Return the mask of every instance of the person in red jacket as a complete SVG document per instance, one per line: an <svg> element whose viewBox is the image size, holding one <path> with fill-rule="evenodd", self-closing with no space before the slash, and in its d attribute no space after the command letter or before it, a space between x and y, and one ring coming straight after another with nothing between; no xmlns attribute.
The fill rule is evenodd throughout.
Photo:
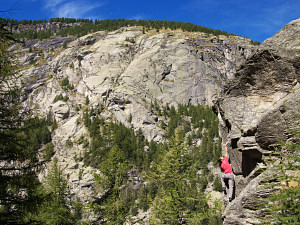
<svg viewBox="0 0 300 225"><path fill-rule="evenodd" d="M229 202L231 202L233 198L234 181L234 177L232 168L228 160L228 151L227 146L228 142L226 142L225 147L225 157L220 157L218 160L221 169L224 173L221 178L222 186L222 188L225 194L226 187L225 183L227 180L229 188L229 194L228 192L229 198Z"/></svg>

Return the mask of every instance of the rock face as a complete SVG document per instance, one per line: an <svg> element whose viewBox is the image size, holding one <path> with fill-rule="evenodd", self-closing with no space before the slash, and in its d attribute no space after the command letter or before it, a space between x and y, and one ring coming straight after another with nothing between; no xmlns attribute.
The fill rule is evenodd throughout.
<svg viewBox="0 0 300 225"><path fill-rule="evenodd" d="M284 27L272 37L263 42L260 46L260 49L268 49L273 52L278 54L283 57L286 57L291 59L297 57L299 57L300 45L300 38L299 40L300 32L300 22L299 24L300 19L299 19L292 21Z"/></svg>
<svg viewBox="0 0 300 225"><path fill-rule="evenodd" d="M39 24L32 25L34 24L28 24L24 25L20 24L16 27L12 27L11 29L13 33L20 33L18 32L33 30L37 32L42 31L53 31L57 32L63 30L63 29L75 26L80 25L80 23L66 23L54 22L50 23L47 22Z"/></svg>
<svg viewBox="0 0 300 225"><path fill-rule="evenodd" d="M161 119L151 111L150 106L156 102L160 105L197 104L207 104L212 105L213 100L227 80L233 78L237 67L250 57L256 48L251 43L250 39L233 36L229 37L221 36L217 37L202 33L192 33L168 30L157 32L151 29L145 33L141 27L127 27L113 32L97 32L77 39L73 38L54 38L44 41L28 41L23 47L11 46L17 52L19 61L23 68L23 72L28 79L24 101L24 105L28 110L32 110L39 114L57 119L58 127L53 136L54 149L60 165L68 179L72 192L85 201L90 196L97 196L93 187L94 181L93 174L99 172L82 164L78 159L83 155L83 147L76 142L80 137L86 135L87 131L82 122L83 107L102 107L101 117L107 120L119 121L127 126L137 130L141 129L144 135L148 140L163 141L166 136L159 126ZM66 79L72 87L63 86L62 81ZM88 98L89 105L85 106Z"/></svg>
<svg viewBox="0 0 300 225"><path fill-rule="evenodd" d="M270 171L264 169L270 167L267 160L269 155L274 149L280 140L285 141L292 137L286 132L300 119L295 116L300 113L299 103L300 91L299 87L300 75L300 50L299 46L300 18L288 24L273 37L265 41L255 53L237 70L236 78L228 82L219 98L215 103L215 107L219 114L221 135L224 142L228 139L231 143L231 147L229 153L234 172L236 175L236 193L237 197L226 209L224 213L225 217L224 224L247 224L258 223L254 217L264 217L264 213L258 210L254 203L260 195L268 196L271 190L263 190L261 184L263 179L267 182L271 182L271 174L265 178Z"/></svg>
<svg viewBox="0 0 300 225"><path fill-rule="evenodd" d="M105 105L110 113L118 120L125 123L128 117L132 114L132 126L136 129L142 129L148 139L159 141L164 138L160 131L155 125L156 118L149 111L149 106L155 101L164 106L167 102L171 105L186 104L211 104L214 97L226 80L232 78L237 66L246 60L252 53L255 48L251 45L248 39L237 37L216 37L200 33L186 33L171 31L157 33L153 31L143 34L142 28L132 28L120 29L114 32L98 32L73 41L69 38L60 41L56 39L44 42L34 42L26 43L22 50L24 57L20 57L22 63L29 66L34 61L35 67L28 68L27 73L32 81L26 89L31 95L32 103L39 102L38 107L42 114L46 114L56 95L64 93L59 86L59 82L64 78L68 78L70 82L75 86L76 92L68 96L73 105L84 103L77 100L88 95L92 105L100 103ZM60 48L51 52L48 46L61 46L64 42L69 44L65 50ZM44 49L39 54L33 53L27 54L25 49L29 48Z"/></svg>

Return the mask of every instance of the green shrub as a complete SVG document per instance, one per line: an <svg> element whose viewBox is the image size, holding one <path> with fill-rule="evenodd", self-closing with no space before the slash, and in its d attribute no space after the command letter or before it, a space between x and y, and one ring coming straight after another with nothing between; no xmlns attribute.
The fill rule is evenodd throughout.
<svg viewBox="0 0 300 225"><path fill-rule="evenodd" d="M73 145L73 143L69 138L66 142L66 147L72 147Z"/></svg>
<svg viewBox="0 0 300 225"><path fill-rule="evenodd" d="M63 97L63 95L61 94L57 95L56 95L53 101L53 103L54 103L58 101L65 101L66 102L69 98L67 95Z"/></svg>
<svg viewBox="0 0 300 225"><path fill-rule="evenodd" d="M44 151L43 159L46 161L50 161L50 160L54 153L54 146L52 142L51 142L47 144L45 148L45 153Z"/></svg>
<svg viewBox="0 0 300 225"><path fill-rule="evenodd" d="M132 114L130 114L128 118L128 122L131 123L132 121Z"/></svg>
<svg viewBox="0 0 300 225"><path fill-rule="evenodd" d="M63 79L61 83L62 88L63 87L69 85L69 81L67 77Z"/></svg>
<svg viewBox="0 0 300 225"><path fill-rule="evenodd" d="M62 94L58 94L60 95L56 95L53 101L53 103L54 103L60 100L64 100L64 98Z"/></svg>
<svg viewBox="0 0 300 225"><path fill-rule="evenodd" d="M56 130L58 127L56 119L54 118L53 122L51 126L51 132L55 132L53 131Z"/></svg>
<svg viewBox="0 0 300 225"><path fill-rule="evenodd" d="M67 77L65 78L61 81L61 86L65 91L72 90L74 89L74 85L70 83L68 78Z"/></svg>

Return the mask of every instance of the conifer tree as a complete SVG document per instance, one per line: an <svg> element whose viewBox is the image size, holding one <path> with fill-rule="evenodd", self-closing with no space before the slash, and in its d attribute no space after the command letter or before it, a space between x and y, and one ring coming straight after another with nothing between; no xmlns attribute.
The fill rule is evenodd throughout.
<svg viewBox="0 0 300 225"><path fill-rule="evenodd" d="M180 134L180 128L175 129L175 135L170 142L168 151L165 152L159 162L153 166L153 170L150 176L151 184L158 186L158 191L154 201L153 202L153 211L151 219L151 224L177 224L191 220L195 221L197 220L200 225L202 220L207 219L207 214L209 213L209 209L206 198L203 193L197 190L197 182L194 175L189 174L189 170L191 169L192 161L191 157L188 157L188 152L183 143L183 138Z"/></svg>
<svg viewBox="0 0 300 225"><path fill-rule="evenodd" d="M50 224L48 225L57 224L75 224L74 219L67 202L66 199L68 195L68 188L66 179L63 176L62 169L59 167L57 158L55 157L52 165L45 179L43 188L40 190L45 194L45 199L41 205L35 218L40 224Z"/></svg>

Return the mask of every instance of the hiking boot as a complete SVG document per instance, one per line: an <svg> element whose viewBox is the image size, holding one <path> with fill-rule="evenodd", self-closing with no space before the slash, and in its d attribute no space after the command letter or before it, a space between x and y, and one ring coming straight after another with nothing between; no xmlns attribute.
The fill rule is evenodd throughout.
<svg viewBox="0 0 300 225"><path fill-rule="evenodd" d="M233 201L232 200L232 198L229 198L229 202Z"/></svg>

